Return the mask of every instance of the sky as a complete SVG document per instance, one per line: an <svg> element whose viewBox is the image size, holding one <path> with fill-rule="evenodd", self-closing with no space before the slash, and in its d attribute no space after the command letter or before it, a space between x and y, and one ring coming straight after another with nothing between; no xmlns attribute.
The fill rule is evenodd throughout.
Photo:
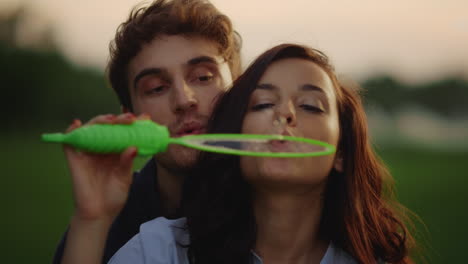
<svg viewBox="0 0 468 264"><path fill-rule="evenodd" d="M358 80L380 73L388 73L408 82L431 81L449 75L468 77L468 1L464 0L320 0L211 0L213 4L232 19L234 26L243 38L243 60L245 66L262 52L274 45L286 42L294 42L320 49L330 57L339 74ZM48 25L52 27L60 48L70 60L81 65L96 67L103 71L108 57L108 45L113 36L118 25L126 19L132 7L142 2L129 0L3 0L0 3L0 12L7 12L20 5L26 6L31 15L21 32L20 36L26 42Z"/></svg>

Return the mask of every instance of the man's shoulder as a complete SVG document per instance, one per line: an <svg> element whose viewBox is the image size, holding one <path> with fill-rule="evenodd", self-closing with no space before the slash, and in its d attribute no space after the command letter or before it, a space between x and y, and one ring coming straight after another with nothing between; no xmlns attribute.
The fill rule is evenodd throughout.
<svg viewBox="0 0 468 264"><path fill-rule="evenodd" d="M156 165L153 158L138 172L135 172L133 176L133 182L131 186L125 206L114 221L110 230L109 231L104 254L104 262L114 255L114 253L139 232L140 226L144 223L161 215L159 200L156 183Z"/></svg>
<svg viewBox="0 0 468 264"><path fill-rule="evenodd" d="M133 177L133 181L129 193L127 202L126 207L136 207L145 211L158 211L159 208L155 208L155 206L158 207L159 199L157 192L157 175L156 164L154 159L150 159L146 164L140 171L134 172ZM147 220L152 219L159 215L155 215Z"/></svg>
<svg viewBox="0 0 468 264"><path fill-rule="evenodd" d="M149 185L156 182L157 172L156 167L156 163L153 157L152 159L148 160L142 169L133 173L133 185L140 186L146 186L152 188L156 187L153 185Z"/></svg>
<svg viewBox="0 0 468 264"><path fill-rule="evenodd" d="M118 217L125 217L127 216L133 219L141 219L136 227L137 229L141 223L143 223L160 215L159 197L157 193L157 181L156 164L153 158L146 163L146 165L140 171L134 172L132 185L131 185L126 204Z"/></svg>

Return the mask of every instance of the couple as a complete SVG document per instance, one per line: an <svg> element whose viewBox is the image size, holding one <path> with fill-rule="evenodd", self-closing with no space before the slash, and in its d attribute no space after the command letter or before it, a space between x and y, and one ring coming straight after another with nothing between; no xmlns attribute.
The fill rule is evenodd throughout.
<svg viewBox="0 0 468 264"><path fill-rule="evenodd" d="M126 114L98 116L87 123L131 123L138 119L150 119L168 127L172 136L205 133L232 133L271 134L279 128L284 134L321 140L337 146L337 153L329 156L291 159L240 157L208 153L201 153L179 146L171 146L166 153L158 154L138 173L132 175L131 171L136 149L131 147L119 155L101 155L79 152L66 146L65 151L72 177L75 209L69 228L56 253L55 263L212 263L411 263L408 253L412 240L397 212L389 205L396 202L385 196L389 175L372 150L368 137L365 114L357 91L347 88L340 84L326 56L317 50L294 44L279 45L262 54L240 75L239 39L228 18L203 0L158 0L148 7L132 12L128 20L120 26L111 48L111 57L108 67L109 79ZM67 131L75 129L83 125L76 119Z"/></svg>

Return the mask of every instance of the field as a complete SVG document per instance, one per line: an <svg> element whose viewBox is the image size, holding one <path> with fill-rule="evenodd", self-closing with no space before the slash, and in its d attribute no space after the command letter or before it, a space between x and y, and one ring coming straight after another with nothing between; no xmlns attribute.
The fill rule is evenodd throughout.
<svg viewBox="0 0 468 264"><path fill-rule="evenodd" d="M55 247L67 225L72 210L71 187L63 154L59 146L43 144L39 140L39 133L4 135L0 139L3 147L1 154L2 166L2 227L2 263L50 263ZM468 152L441 152L410 148L387 148L378 150L395 177L399 199L423 220L426 228L419 224L418 228L421 234L420 240L425 248L428 263L463 263L466 249L465 239L468 235L468 206L464 203L468 202L468 193L464 190L467 182L468 170ZM136 168L145 161L139 160Z"/></svg>

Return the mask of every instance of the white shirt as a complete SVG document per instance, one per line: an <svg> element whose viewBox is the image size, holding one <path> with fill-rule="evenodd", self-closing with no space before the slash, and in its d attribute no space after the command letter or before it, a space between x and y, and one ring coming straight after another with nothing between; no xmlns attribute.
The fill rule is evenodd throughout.
<svg viewBox="0 0 468 264"><path fill-rule="evenodd" d="M185 228L186 218L181 218L174 220L170 220L163 217L160 217L145 223L140 226L140 232L131 239L121 248L117 252L110 260L109 264L125 264L129 263L154 264L189 264L186 247L189 243L189 235ZM345 252L330 243L325 254L320 263L321 264L356 264L357 262ZM253 264L262 264L261 258L254 253L252 253Z"/></svg>

